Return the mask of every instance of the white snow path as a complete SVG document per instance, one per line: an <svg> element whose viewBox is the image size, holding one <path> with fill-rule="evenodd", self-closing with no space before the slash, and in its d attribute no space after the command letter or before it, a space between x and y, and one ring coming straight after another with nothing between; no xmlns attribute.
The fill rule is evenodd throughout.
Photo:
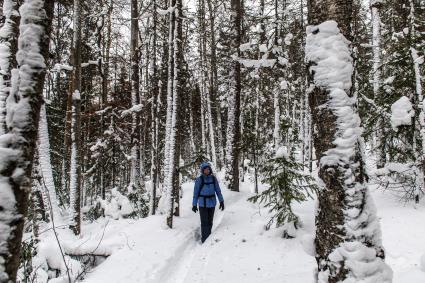
<svg viewBox="0 0 425 283"><path fill-rule="evenodd" d="M222 187L226 207L224 211L216 209L212 234L202 246L199 241L200 224L199 213L194 214L190 209L193 188L193 184L185 184L183 190L184 196L181 202L181 217L175 218L175 229L165 229L160 227L163 217L155 216L135 221L126 220L127 224L122 227L114 226L119 221L109 224L110 233L116 232L122 244L108 259L93 270L84 281L89 283L100 282L142 282L151 283L236 282L296 282L312 282L315 259L307 254L302 249L299 239L285 240L281 238L281 229L272 228L269 232L264 230L264 225L268 219L267 211L246 200L251 195L248 185L242 186L242 191L238 193L232 192ZM313 227L314 207L311 205L302 207L298 211L306 222L306 227ZM300 236L307 232L301 229Z"/></svg>
<svg viewBox="0 0 425 283"><path fill-rule="evenodd" d="M193 187L193 183L188 183L183 186L183 198L181 202L181 216L175 219L175 226L172 230L162 228L163 216L152 216L144 219L109 221L101 247L111 247L112 255L89 274L84 281L90 283L100 282L117 283L129 282L158 283L232 283L236 282L251 283L301 283L314 282L313 278L316 265L314 258L306 253L301 242L312 237L314 230L314 221L315 201L309 201L295 207L295 211L302 219L304 226L298 232L296 239L285 239L281 237L282 229L276 227L265 232L264 225L268 219L267 210L245 200L251 195L250 184L243 184L241 192L235 193L222 188L226 206L225 211L216 210L212 235L203 245L199 243L199 234L200 226L199 213L194 213L190 210ZM425 252L425 227L422 222L425 217L425 200L416 210L408 204L404 207L389 194L384 194L380 191L372 190L381 220L384 247L386 248L387 262L394 271L394 283L416 283L425 282L425 272L420 270L420 258ZM84 237L99 238L103 226L98 224L84 228L89 234Z"/></svg>

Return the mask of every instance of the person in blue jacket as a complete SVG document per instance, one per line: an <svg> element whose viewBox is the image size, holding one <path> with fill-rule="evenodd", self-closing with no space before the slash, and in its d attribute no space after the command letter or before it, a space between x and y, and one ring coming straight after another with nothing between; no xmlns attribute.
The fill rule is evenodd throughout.
<svg viewBox="0 0 425 283"><path fill-rule="evenodd" d="M203 162L200 167L201 172L200 176L196 179L194 187L194 192L192 205L192 209L195 214L198 210L198 205L199 207L200 216L201 222L201 239L202 243L206 240L211 233L215 208L217 202L216 199L216 194L218 198L220 203L219 209L224 210L224 200L217 179L213 174L211 167L209 163Z"/></svg>

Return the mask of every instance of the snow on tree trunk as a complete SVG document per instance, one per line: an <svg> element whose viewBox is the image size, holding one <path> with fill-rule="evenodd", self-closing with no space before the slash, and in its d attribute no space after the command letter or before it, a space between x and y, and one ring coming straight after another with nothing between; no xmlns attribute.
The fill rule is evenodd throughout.
<svg viewBox="0 0 425 283"><path fill-rule="evenodd" d="M206 97L207 103L207 117L209 128L209 136L211 148L211 156L214 166L217 166L217 160L215 143L214 130L213 124L213 120L211 108L211 96L210 92L207 91L207 99Z"/></svg>
<svg viewBox="0 0 425 283"><path fill-rule="evenodd" d="M410 51L413 63L413 67L415 76L415 90L417 98L417 107L415 108L419 110L419 130L421 138L421 152L415 149L416 156L420 156L419 161L421 162L422 170L417 169L417 175L418 183L415 190L415 202L419 204L419 199L420 189L424 189L425 167L425 105L423 97L422 80L423 78L420 69L420 65L424 63L424 56L419 56L417 51L414 47L410 47ZM409 14L410 22L410 28L411 36L414 40L416 38L415 13L414 2L410 0L410 16Z"/></svg>
<svg viewBox="0 0 425 283"><path fill-rule="evenodd" d="M81 12L82 6L80 0L74 0L74 13L73 20L74 24L73 33L73 44L71 52L72 56L73 67L71 84L72 104L71 129L71 149L70 172L69 181L70 179L70 215L69 226L75 235L79 235L81 232L81 211L80 207L81 197L81 173L80 150L81 122L80 116L81 106L81 95L80 93L81 87Z"/></svg>
<svg viewBox="0 0 425 283"><path fill-rule="evenodd" d="M168 67L167 90L167 102L165 132L164 158L163 169L164 183L166 177L168 175L170 160L169 161L170 155L169 153L170 149L170 142L169 138L171 134L172 113L173 93L173 76L174 69L173 65L174 47L174 42L173 44L174 36L174 18L175 16L173 8L175 4L175 0L169 0L169 26L168 49ZM164 185L164 192L166 189Z"/></svg>
<svg viewBox="0 0 425 283"><path fill-rule="evenodd" d="M240 105L241 83L241 67L239 62L241 38L242 5L240 0L231 0L231 19L230 46L232 54L231 55L231 66L229 87L228 94L228 111L227 128L226 163L226 180L228 184L228 188L234 191L239 191L239 178L240 128Z"/></svg>
<svg viewBox="0 0 425 283"><path fill-rule="evenodd" d="M151 67L152 77L152 89L151 87L152 94L151 117L151 140L152 144L151 155L151 189L150 210L150 214L154 215L156 212L157 185L157 181L159 177L158 170L159 169L158 146L159 120L159 111L160 89L158 76L157 59L157 21L158 19L156 11L153 16L153 50ZM157 9L157 5L155 0L154 0L152 4L155 12Z"/></svg>
<svg viewBox="0 0 425 283"><path fill-rule="evenodd" d="M69 228L73 231L75 235L79 235L81 231L81 214L80 210L81 192L81 171L79 153L79 129L80 101L80 93L76 89L73 94L72 120L71 135L71 149L70 172L70 215Z"/></svg>
<svg viewBox="0 0 425 283"><path fill-rule="evenodd" d="M139 104L140 100L139 93L139 48L138 44L139 30L138 22L139 18L138 7L138 0L131 0L131 47L130 45L131 53L131 99L133 107ZM139 144L140 140L139 123L139 116L136 112L132 112L132 122L131 126L132 131L131 136L132 141L131 154L130 184L129 189L131 190L140 188L140 149Z"/></svg>
<svg viewBox="0 0 425 283"><path fill-rule="evenodd" d="M421 143L421 154L418 152L417 156L422 156L419 158L422 167L422 171L418 170L418 184L415 190L415 202L419 204L419 199L420 189L424 189L425 165L425 156L424 158L425 150L425 105L422 90L422 85L421 80L422 78L419 65L424 63L424 56L419 57L417 52L412 46L411 53L414 65L415 76L416 84L416 94L418 97L419 119L419 126L422 145Z"/></svg>
<svg viewBox="0 0 425 283"><path fill-rule="evenodd" d="M370 2L372 21L372 40L373 62L372 74L373 80L373 89L374 99L379 99L381 88L382 83L381 72L382 59L381 58L381 31L380 8L382 5L382 0L371 0ZM385 124L383 120L379 118L379 123L381 124L380 128L377 132L377 144L376 146L379 150L379 154L377 163L377 167L380 168L384 167L386 162L386 156L385 149L383 146L383 139L385 139Z"/></svg>
<svg viewBox="0 0 425 283"><path fill-rule="evenodd" d="M375 100L379 94L381 86L381 54L381 26L380 13L379 9L381 5L381 0L370 0L370 4L372 16L372 39L373 61L373 91Z"/></svg>
<svg viewBox="0 0 425 283"><path fill-rule="evenodd" d="M218 98L218 82L217 59L216 45L215 24L215 18L214 9L212 4L212 0L207 0L208 11L209 13L210 31L209 29L210 35L211 60L211 72L210 95L210 100L213 96L215 98L214 105L216 109L217 117L217 121L215 125L215 131L217 136L218 150L218 156L216 155L216 163L214 164L217 168L221 168L224 156L224 148L222 142L222 130L221 119L220 102Z"/></svg>
<svg viewBox="0 0 425 283"><path fill-rule="evenodd" d="M161 208L166 217L166 223L169 228L172 228L173 224L174 205L175 199L178 195L178 189L176 186L178 175L177 171L179 156L179 148L176 144L179 134L178 130L179 112L179 102L182 89L180 71L181 71L183 55L182 54L182 14L182 2L179 0L178 1L170 0L170 7L173 7L170 12L170 29L173 28L169 38L171 44L169 46L172 51L171 58L169 56L169 64L172 63L172 70L169 65L169 71L168 75L172 82L169 81L167 100L167 110L170 109L170 113L167 112L167 125L166 140L168 143L168 152L165 152L165 165L167 168L164 175L164 192L161 201Z"/></svg>
<svg viewBox="0 0 425 283"><path fill-rule="evenodd" d="M17 67L15 55L17 51L19 31L20 16L18 11L19 5L17 0L5 0L3 3L3 13L5 17L4 25L0 29L0 105L0 135L7 132L6 127L6 101L10 93L11 87L11 76L12 78L11 70Z"/></svg>
<svg viewBox="0 0 425 283"><path fill-rule="evenodd" d="M280 130L280 115L279 96L279 91L275 89L274 96L274 133L273 131L274 143L275 149L278 149L281 141L279 132Z"/></svg>
<svg viewBox="0 0 425 283"><path fill-rule="evenodd" d="M312 114L316 154L318 158L319 174L321 181L321 188L318 193L318 210L316 216L316 258L318 266L317 278L318 282L392 282L392 273L389 267L385 264L379 224L373 201L369 194L359 144L362 132L360 121L355 105L358 99L352 95L353 60L349 41L352 5L352 0L344 1L310 1L309 21L312 25L307 28L306 51L306 61L308 62L310 88L309 101Z"/></svg>
<svg viewBox="0 0 425 283"><path fill-rule="evenodd" d="M54 180L53 175L53 171L50 156L50 145L47 119L46 108L45 104L42 104L40 112L40 119L38 133L38 143L37 148L41 172L42 181L44 193L42 194L48 194L48 198L51 201L44 204L47 208L50 204L53 215L53 219L58 219L60 213ZM50 209L46 209L47 214L50 214Z"/></svg>
<svg viewBox="0 0 425 283"><path fill-rule="evenodd" d="M48 35L50 34L53 11L53 1L33 0L26 0L20 8L21 22L19 27L20 33L18 40L18 50L16 55L18 70L12 70L12 85L11 92L6 102L6 117L7 133L0 136L0 262L0 282L15 282L19 264L23 227L28 205L28 195L31 189L31 177L33 157L35 152L40 109L43 98L43 90L49 47L49 40Z"/></svg>
<svg viewBox="0 0 425 283"><path fill-rule="evenodd" d="M206 131L205 120L206 122L205 115L205 97L204 86L203 87L204 81L205 80L201 79L200 96L200 100L201 112L200 110L201 116L201 148L204 155L205 152L208 153L208 145L206 137L207 136ZM204 73L202 72L201 72L202 74ZM200 76L203 77L203 75Z"/></svg>

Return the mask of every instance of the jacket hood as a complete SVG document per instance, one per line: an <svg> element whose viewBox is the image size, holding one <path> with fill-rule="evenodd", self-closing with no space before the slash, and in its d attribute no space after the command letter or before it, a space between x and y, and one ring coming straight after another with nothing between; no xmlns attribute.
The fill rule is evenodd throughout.
<svg viewBox="0 0 425 283"><path fill-rule="evenodd" d="M205 168L209 168L210 172L211 175L213 172L211 167L209 163L207 162L203 162L200 167L201 174L203 174L203 171Z"/></svg>

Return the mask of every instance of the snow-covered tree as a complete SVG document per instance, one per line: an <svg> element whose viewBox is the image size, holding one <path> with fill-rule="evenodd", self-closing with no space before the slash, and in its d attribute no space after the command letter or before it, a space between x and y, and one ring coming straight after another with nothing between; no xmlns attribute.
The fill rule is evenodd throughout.
<svg viewBox="0 0 425 283"><path fill-rule="evenodd" d="M261 171L263 177L262 182L270 186L261 193L250 198L249 200L255 202L259 202L269 209L272 216L266 226L267 230L275 222L277 227L284 226L284 238L295 237L293 233L294 229L298 229L302 224L299 218L293 211L292 206L294 202L300 203L308 199L313 197L317 188L312 177L304 172L304 166L295 159L294 147L289 150L283 146L278 148L275 154L262 166Z"/></svg>
<svg viewBox="0 0 425 283"><path fill-rule="evenodd" d="M182 29L183 9L181 0L170 0L169 5L170 14L169 29L169 63L167 98L167 107L166 134L165 136L166 144L165 148L164 181L163 195L161 201L163 205L163 212L166 216L166 222L168 227L172 228L173 224L173 214L178 213L179 183L179 174L178 170L180 158L179 129L178 125L181 118L181 111L180 104L182 93L182 70L183 66L182 41Z"/></svg>
<svg viewBox="0 0 425 283"><path fill-rule="evenodd" d="M69 226L72 231L77 235L81 233L81 197L82 193L81 182L81 50L82 44L81 40L82 4L79 0L74 0L74 19L73 44L71 52L73 61L73 66L71 86L72 105L71 128L71 138L70 177L69 176L70 184L69 192L70 200L70 210L71 208Z"/></svg>
<svg viewBox="0 0 425 283"><path fill-rule="evenodd" d="M3 2L2 14L5 16L4 23L0 29L0 58L1 62L0 83L0 134L3 134L7 132L6 125L6 101L12 88L12 75L11 71L16 68L17 64L15 56L17 51L18 43L19 30L20 16L18 10L20 5L19 1L13 0L7 0Z"/></svg>
<svg viewBox="0 0 425 283"><path fill-rule="evenodd" d="M28 195L31 189L31 181L32 163L36 146L39 116L43 98L43 90L49 47L49 37L53 12L53 1L33 0L25 0L19 10L22 19L19 26L18 51L9 55L16 56L18 69L12 70L12 87L6 103L6 125L7 133L0 136L1 155L0 160L1 168L0 177L1 181L0 193L0 282L15 282L18 268L24 222L24 218L27 212L28 202ZM3 8L7 11L13 3L5 0Z"/></svg>
<svg viewBox="0 0 425 283"><path fill-rule="evenodd" d="M139 75L140 68L139 67L139 27L138 20L139 16L138 7L139 5L137 0L132 0L131 3L131 59L131 99L133 107L140 107L139 80L140 80ZM141 180L140 171L140 131L139 127L140 121L140 115L136 111L132 111L132 138L131 159L130 191L141 189L140 178Z"/></svg>
<svg viewBox="0 0 425 283"><path fill-rule="evenodd" d="M314 140L321 182L318 192L318 209L316 217L316 234L315 243L318 268L317 277L318 282L363 281L392 282L392 272L384 261L384 251L381 243L379 222L372 199L368 191L366 175L364 169L364 162L360 148L360 141L362 130L356 107L357 97L353 96L352 86L353 62L350 44L353 0L337 1L330 0L325 3L321 1L310 1L309 25L307 29L306 50L306 59L308 63L310 88L309 99L312 114L314 133ZM362 267L367 264L370 268L366 269ZM358 251L354 257L352 250Z"/></svg>
<svg viewBox="0 0 425 283"><path fill-rule="evenodd" d="M228 183L228 188L234 191L239 191L239 164L240 142L240 120L241 88L241 65L239 61L240 55L240 47L242 40L242 22L243 8L241 0L231 0L231 11L230 16L231 28L229 36L230 61L228 93L228 109L226 143L226 179Z"/></svg>
<svg viewBox="0 0 425 283"><path fill-rule="evenodd" d="M50 218L56 219L60 216L60 212L56 190L55 182L54 182L52 165L50 155L51 148L50 146L46 108L45 104L42 104L40 112L40 117L38 133L38 139L37 150L40 166L40 174L42 178L42 189L43 195L47 195L47 198L45 198L45 204L49 209L46 209L48 215L50 215L50 211L54 214Z"/></svg>

